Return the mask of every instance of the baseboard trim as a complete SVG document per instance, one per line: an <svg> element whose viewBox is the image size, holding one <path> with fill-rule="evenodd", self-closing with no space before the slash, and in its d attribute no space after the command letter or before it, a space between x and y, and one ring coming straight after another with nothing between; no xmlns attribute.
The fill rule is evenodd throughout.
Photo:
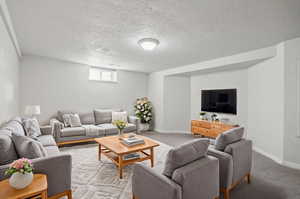
<svg viewBox="0 0 300 199"><path fill-rule="evenodd" d="M253 151L254 151L263 155L271 159L277 163L283 166L290 167L288 168L296 169L300 170L300 164L295 163L283 160L275 156L270 154L259 148L255 147L253 147Z"/></svg>
<svg viewBox="0 0 300 199"><path fill-rule="evenodd" d="M182 131L178 130L180 131L170 130L166 130L158 129L154 129L154 131L161 133L174 133L187 134L191 134L191 132L187 131Z"/></svg>
<svg viewBox="0 0 300 199"><path fill-rule="evenodd" d="M268 153L261 149L257 147L253 147L253 149L254 151L263 155L271 159L279 164L282 164L282 160L279 158L273 155Z"/></svg>

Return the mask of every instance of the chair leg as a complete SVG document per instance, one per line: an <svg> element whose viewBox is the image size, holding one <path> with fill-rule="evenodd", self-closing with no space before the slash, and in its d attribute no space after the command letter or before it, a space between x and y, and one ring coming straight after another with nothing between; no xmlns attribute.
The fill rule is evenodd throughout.
<svg viewBox="0 0 300 199"><path fill-rule="evenodd" d="M67 193L67 197L68 199L72 199L72 190L69 190Z"/></svg>
<svg viewBox="0 0 300 199"><path fill-rule="evenodd" d="M223 189L222 191L224 195L224 199L229 199L230 198L229 195L229 191L231 190L227 189Z"/></svg>
<svg viewBox="0 0 300 199"><path fill-rule="evenodd" d="M246 179L248 184L252 183L251 182L251 177L250 172L248 175L247 173Z"/></svg>

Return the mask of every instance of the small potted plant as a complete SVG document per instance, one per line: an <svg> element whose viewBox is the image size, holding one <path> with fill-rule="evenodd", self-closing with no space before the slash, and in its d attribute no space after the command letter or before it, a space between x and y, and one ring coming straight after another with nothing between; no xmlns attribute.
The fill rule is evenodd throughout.
<svg viewBox="0 0 300 199"><path fill-rule="evenodd" d="M33 166L31 160L24 158L20 158L22 159L15 160L6 171L5 174L6 175L10 175L9 183L13 188L18 189L22 189L28 186L32 183L33 177Z"/></svg>
<svg viewBox="0 0 300 199"><path fill-rule="evenodd" d="M207 119L206 118L205 115L206 117L206 112L200 112L199 116L200 114L200 119L203 120Z"/></svg>
<svg viewBox="0 0 300 199"><path fill-rule="evenodd" d="M216 115L215 113L211 115L212 122L213 121L217 121L217 113Z"/></svg>
<svg viewBox="0 0 300 199"><path fill-rule="evenodd" d="M114 125L118 128L119 132L119 133L120 138L123 134L123 131L126 126L127 126L127 122L126 122L122 120L117 120L113 122L113 126Z"/></svg>

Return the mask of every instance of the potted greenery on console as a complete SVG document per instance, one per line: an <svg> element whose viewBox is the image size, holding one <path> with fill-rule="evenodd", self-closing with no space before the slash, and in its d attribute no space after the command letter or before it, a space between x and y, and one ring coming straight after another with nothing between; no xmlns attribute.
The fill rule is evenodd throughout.
<svg viewBox="0 0 300 199"><path fill-rule="evenodd" d="M10 180L9 178L9 183L13 188L18 189L22 189L28 186L32 183L33 177L33 166L31 161L25 158L20 158L22 159L15 160L6 171L5 174L7 175L11 175Z"/></svg>
<svg viewBox="0 0 300 199"><path fill-rule="evenodd" d="M145 97L143 98L139 98L136 100L136 104L134 105L135 111L135 115L141 120L140 129L141 131L145 131L150 129L150 124L152 120L152 107L151 102L147 99L149 98Z"/></svg>

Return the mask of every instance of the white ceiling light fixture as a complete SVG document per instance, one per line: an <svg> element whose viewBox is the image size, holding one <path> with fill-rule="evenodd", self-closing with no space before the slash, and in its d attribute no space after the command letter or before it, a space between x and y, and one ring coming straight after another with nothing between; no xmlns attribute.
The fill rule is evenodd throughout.
<svg viewBox="0 0 300 199"><path fill-rule="evenodd" d="M159 40L152 38L144 38L140 40L139 39L138 43L143 49L147 51L151 51L155 49L159 44L160 43Z"/></svg>

